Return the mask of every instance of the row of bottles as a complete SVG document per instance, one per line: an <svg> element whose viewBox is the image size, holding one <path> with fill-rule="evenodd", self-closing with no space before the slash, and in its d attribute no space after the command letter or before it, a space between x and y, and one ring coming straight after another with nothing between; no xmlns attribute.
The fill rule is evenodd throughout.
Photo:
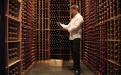
<svg viewBox="0 0 121 75"><path fill-rule="evenodd" d="M12 18L13 17L17 19L19 15L19 12L18 12L20 9L19 5L21 5L19 3L11 0L9 0L9 14Z"/></svg>
<svg viewBox="0 0 121 75"><path fill-rule="evenodd" d="M50 36L50 40L51 42L55 42L61 40L61 42L67 41L69 38L68 36Z"/></svg>
<svg viewBox="0 0 121 75"><path fill-rule="evenodd" d="M57 17L55 16L59 17L59 15L62 15L63 17L67 16L68 18L70 14L69 13L71 12L67 11L55 11L57 12L53 11L50 11L50 16L53 16Z"/></svg>
<svg viewBox="0 0 121 75"><path fill-rule="evenodd" d="M28 69L29 71L30 67L31 66L32 66L36 59L36 29L35 31L36 27L36 20L37 14L36 10L37 12L36 5L37 1L29 0L30 1L23 0L22 3L22 18L21 16L22 20L22 28L21 33L22 33L21 37L22 35L21 41L22 39L22 44L21 42L22 48L21 47L22 51L21 52L22 56L21 54L22 60L22 72L25 74Z"/></svg>
<svg viewBox="0 0 121 75"><path fill-rule="evenodd" d="M20 48L18 44L17 46L18 43L8 43L9 49L8 47L9 55L9 62L12 62L19 59L18 57L19 51L17 50L21 50L18 48Z"/></svg>
<svg viewBox="0 0 121 75"><path fill-rule="evenodd" d="M13 66L9 67L9 75L22 75L20 74L21 72L21 68L20 70L21 66L20 68L20 63L18 63Z"/></svg>
<svg viewBox="0 0 121 75"><path fill-rule="evenodd" d="M49 19L49 14L50 16L49 11L50 13L49 8L49 1L47 0L38 0L37 3L37 8L38 8L37 12L39 13L37 17L37 60L39 61L48 60L49 58L49 45L50 41L49 40L49 35L50 31L49 28L50 30Z"/></svg>
<svg viewBox="0 0 121 75"><path fill-rule="evenodd" d="M107 27L111 28L109 29L108 30L108 39L112 40L116 39L114 40L121 40L120 37L121 39L121 35L120 31L121 25L120 27L121 22L120 21L121 17L118 17L118 18L111 20L106 23L108 23Z"/></svg>
<svg viewBox="0 0 121 75"><path fill-rule="evenodd" d="M20 23L9 20L8 27L9 25L8 32L8 39L9 41L13 41L18 40L18 35L19 35L18 31L19 29L17 28L21 27L19 25Z"/></svg>
<svg viewBox="0 0 121 75"><path fill-rule="evenodd" d="M109 0L105 1L101 0L88 1L80 0L82 1L81 5L82 7L81 12L84 17L83 32L83 37L82 42L83 40L82 46L84 47L82 47L84 55L83 54L84 58L83 59L86 64L97 74L95 75L120 75L120 73L119 71L121 67L120 60L121 62L120 56L121 58L120 54L121 50L120 49L120 42L121 44L120 38L121 34L120 36L120 11L117 11L121 9L119 5L120 5L121 2L118 0ZM115 69L115 70L112 69L116 68Z"/></svg>
<svg viewBox="0 0 121 75"><path fill-rule="evenodd" d="M53 4L70 4L69 0L51 0L50 3Z"/></svg>

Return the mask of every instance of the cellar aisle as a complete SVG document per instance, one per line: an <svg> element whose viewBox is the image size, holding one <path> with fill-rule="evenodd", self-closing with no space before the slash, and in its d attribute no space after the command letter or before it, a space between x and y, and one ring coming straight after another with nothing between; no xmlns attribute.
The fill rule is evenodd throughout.
<svg viewBox="0 0 121 75"><path fill-rule="evenodd" d="M74 75L74 71L70 70L67 69L69 68L71 64L69 65L65 65L61 67L53 66L49 66L49 64L38 64L32 67L32 69L25 75ZM81 71L80 75L95 75L86 65L82 64L81 63L82 73Z"/></svg>

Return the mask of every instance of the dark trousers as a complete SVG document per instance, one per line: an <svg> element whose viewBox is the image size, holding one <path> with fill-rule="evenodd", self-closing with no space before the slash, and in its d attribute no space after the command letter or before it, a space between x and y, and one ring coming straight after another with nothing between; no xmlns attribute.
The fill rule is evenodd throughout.
<svg viewBox="0 0 121 75"><path fill-rule="evenodd" d="M73 40L70 40L70 46L72 55L73 63L73 67L77 68L75 69L80 69L80 38L77 38Z"/></svg>

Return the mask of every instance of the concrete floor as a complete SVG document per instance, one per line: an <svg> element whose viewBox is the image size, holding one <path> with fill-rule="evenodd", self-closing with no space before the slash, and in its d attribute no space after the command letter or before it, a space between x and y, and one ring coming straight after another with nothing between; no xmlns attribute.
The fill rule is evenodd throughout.
<svg viewBox="0 0 121 75"><path fill-rule="evenodd" d="M54 66L50 66L47 64L38 64L32 67L32 69L25 75L74 75L75 71L74 71L67 69L71 67L72 66L68 65L69 66L65 65L61 67ZM81 75L95 75L86 65L82 64L81 65L81 70L82 70L80 74Z"/></svg>

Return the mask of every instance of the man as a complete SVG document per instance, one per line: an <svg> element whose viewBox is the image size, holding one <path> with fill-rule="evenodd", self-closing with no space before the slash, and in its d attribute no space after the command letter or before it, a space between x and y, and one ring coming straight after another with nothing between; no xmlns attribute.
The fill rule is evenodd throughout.
<svg viewBox="0 0 121 75"><path fill-rule="evenodd" d="M80 46L79 48L80 44L81 32L81 25L84 21L82 16L80 15L79 11L79 7L76 5L72 5L71 8L71 15L73 15L73 17L68 25L65 25L59 22L57 22L57 25L62 26L63 30L67 30L69 32L70 36L69 37L71 50L73 62L73 67L69 69L72 70L76 70L75 75L79 75L80 73L80 69L81 71L80 66Z"/></svg>

